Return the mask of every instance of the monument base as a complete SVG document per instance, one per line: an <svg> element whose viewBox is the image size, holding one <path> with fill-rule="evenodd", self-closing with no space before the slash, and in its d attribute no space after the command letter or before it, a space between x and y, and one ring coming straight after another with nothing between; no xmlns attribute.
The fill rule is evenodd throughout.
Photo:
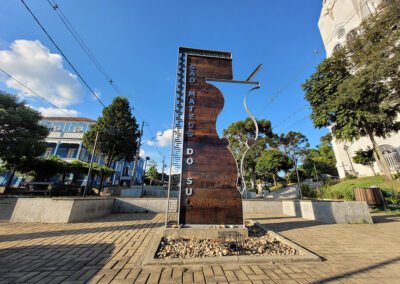
<svg viewBox="0 0 400 284"><path fill-rule="evenodd" d="M146 253L142 259L138 261L138 265L185 265L208 264L218 264L227 263L231 264L270 263L310 262L322 260L319 256L278 234L268 229L263 225L251 221L246 223L249 227L249 232L246 227L238 228L160 228L146 249ZM220 233L226 233L231 236L242 234L246 234L245 238L239 241L232 247L233 241L225 242L218 237Z"/></svg>
<svg viewBox="0 0 400 284"><path fill-rule="evenodd" d="M195 227L173 228L164 228L161 234L164 237L178 238L193 239L218 239L221 233L226 233L235 232L241 234L242 238L248 237L248 229L244 226L236 226L232 228L231 227L225 228L216 228L200 226Z"/></svg>

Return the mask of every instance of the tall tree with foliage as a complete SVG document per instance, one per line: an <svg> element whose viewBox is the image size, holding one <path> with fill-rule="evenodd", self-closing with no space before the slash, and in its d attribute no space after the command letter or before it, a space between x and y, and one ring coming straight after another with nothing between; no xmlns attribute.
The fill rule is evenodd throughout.
<svg viewBox="0 0 400 284"><path fill-rule="evenodd" d="M148 164L145 176L150 180L150 185L152 185L153 181L160 178L161 174L159 172L158 174L157 166L157 162L153 160L150 160L148 163Z"/></svg>
<svg viewBox="0 0 400 284"><path fill-rule="evenodd" d="M285 134L281 134L279 137L279 146L284 153L293 161L297 177L298 184L300 184L300 179L298 167L308 152L309 146L308 140L306 136L299 132L290 131Z"/></svg>
<svg viewBox="0 0 400 284"><path fill-rule="evenodd" d="M229 148L239 165L246 148L245 144L248 139L253 139L256 133L256 129L252 120L248 117L243 121L241 120L229 125L227 129L224 129L223 134L229 141ZM244 166L245 176L250 179L253 188L255 188L257 176L256 166L257 160L261 155L266 146L272 142L274 135L272 131L270 120L261 119L263 120L257 120L259 131L259 137L254 146L249 151L244 161Z"/></svg>
<svg viewBox="0 0 400 284"><path fill-rule="evenodd" d="M244 145L248 139L253 139L256 134L256 129L253 121L248 117L244 121L240 120L229 125L228 128L223 130L223 136L229 140L229 147L231 151L235 156L236 160L240 160L243 153L245 149ZM259 131L259 138L260 144L264 144L268 143L273 136L271 125L271 121L263 119L261 120L257 120Z"/></svg>
<svg viewBox="0 0 400 284"><path fill-rule="evenodd" d="M334 136L338 139L344 141L353 141L365 136L371 140L376 158L387 178L391 180L393 179L388 165L376 141L375 137L385 138L400 130L400 122L397 118L400 111L400 77L399 73L400 59L400 47L399 43L400 33L400 1L395 0L381 11L365 20L358 29L349 33L347 44L335 52L331 57L326 59L318 66L316 71L303 85L306 99L310 102L312 109L312 118L315 126L319 128L329 126Z"/></svg>
<svg viewBox="0 0 400 284"><path fill-rule="evenodd" d="M288 156L279 150L277 149L266 149L257 161L256 168L257 172L261 175L265 175L267 173L271 174L274 182L274 186L277 185L276 181L276 177L279 171L286 170L291 167L291 162Z"/></svg>
<svg viewBox="0 0 400 284"><path fill-rule="evenodd" d="M83 140L85 147L92 149L94 145L96 134L98 131L98 139L96 149L96 153L103 156L105 158L106 166L109 167L113 160L119 160L123 159L129 162L133 160L137 149L137 140L139 136L138 126L135 118L133 115L128 99L124 97L116 97L110 105L103 109L102 116L98 118L96 123L91 126L88 132L85 133ZM101 190L104 177L102 174L100 185Z"/></svg>
<svg viewBox="0 0 400 284"><path fill-rule="evenodd" d="M338 176L338 172L336 166L336 159L333 150L331 142L331 137L330 133L320 138L321 143L315 148L311 148L308 152L303 162L303 167L305 174L308 178L314 177L316 173L315 174L316 169L319 174L328 174L334 176Z"/></svg>
<svg viewBox="0 0 400 284"><path fill-rule="evenodd" d="M44 153L46 146L45 138L48 136L48 129L38 123L42 117L39 112L36 111L27 106L23 101L19 101L17 96L5 93L0 91L0 159L4 161L6 167L11 171L11 175L10 175L6 185L6 190L8 189L14 176L15 172L21 164L34 158Z"/></svg>

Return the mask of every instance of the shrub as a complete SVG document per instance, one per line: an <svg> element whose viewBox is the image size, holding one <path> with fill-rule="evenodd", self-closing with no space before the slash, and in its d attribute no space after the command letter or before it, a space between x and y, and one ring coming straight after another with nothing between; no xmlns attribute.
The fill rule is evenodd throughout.
<svg viewBox="0 0 400 284"><path fill-rule="evenodd" d="M320 189L318 192L318 196L319 198L330 199L342 199L350 201L354 200L354 194L352 190L352 188L347 188L344 190L336 189L328 184L324 184Z"/></svg>
<svg viewBox="0 0 400 284"><path fill-rule="evenodd" d="M357 179L357 176L350 173L346 172L345 177L345 179L349 180L356 179Z"/></svg>
<svg viewBox="0 0 400 284"><path fill-rule="evenodd" d="M389 189L391 190L386 190L384 191L384 195L388 197L384 198L390 203L393 204L400 204L400 192L397 191L393 189Z"/></svg>
<svg viewBox="0 0 400 284"><path fill-rule="evenodd" d="M303 197L316 198L317 196L317 192L315 190L311 189L309 185L307 184L301 184L301 189L302 195Z"/></svg>
<svg viewBox="0 0 400 284"><path fill-rule="evenodd" d="M322 183L323 181L323 185L327 185L329 186L333 185L337 183L337 181L336 181L330 177L325 177L324 179L323 177Z"/></svg>
<svg viewBox="0 0 400 284"><path fill-rule="evenodd" d="M355 198L354 193L352 188L347 188L343 191L344 199L348 201L352 201L356 199Z"/></svg>

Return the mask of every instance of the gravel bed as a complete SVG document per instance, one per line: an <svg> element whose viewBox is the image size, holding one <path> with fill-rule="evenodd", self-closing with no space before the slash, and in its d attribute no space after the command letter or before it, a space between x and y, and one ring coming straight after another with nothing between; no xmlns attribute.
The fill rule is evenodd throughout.
<svg viewBox="0 0 400 284"><path fill-rule="evenodd" d="M192 240L180 238L163 238L154 258L161 259L191 258L198 257L224 256L251 255L257 256L286 255L301 255L303 253L281 242L277 239L258 227L254 226L248 226L249 236L241 242L213 240Z"/></svg>

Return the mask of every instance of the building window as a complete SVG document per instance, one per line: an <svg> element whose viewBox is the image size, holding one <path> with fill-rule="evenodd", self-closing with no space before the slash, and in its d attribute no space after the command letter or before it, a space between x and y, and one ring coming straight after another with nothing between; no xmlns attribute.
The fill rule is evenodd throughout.
<svg viewBox="0 0 400 284"><path fill-rule="evenodd" d="M343 37L345 34L345 29L344 28L340 28L337 34L337 38L339 39L343 38Z"/></svg>
<svg viewBox="0 0 400 284"><path fill-rule="evenodd" d="M67 155L66 159L67 158L74 158L76 157L76 153L77 149L73 148L75 149L69 149Z"/></svg>
<svg viewBox="0 0 400 284"><path fill-rule="evenodd" d="M400 171L400 155L393 146L385 144L384 145L380 145L379 147L383 154L385 159L386 160L391 171Z"/></svg>
<svg viewBox="0 0 400 284"><path fill-rule="evenodd" d="M46 158L52 155L53 154L53 150L55 150L51 147L50 147L48 148L47 148L44 154L44 158L45 156Z"/></svg>
<svg viewBox="0 0 400 284"><path fill-rule="evenodd" d="M336 44L333 49L333 52L336 52L341 49L341 45L340 44Z"/></svg>
<svg viewBox="0 0 400 284"><path fill-rule="evenodd" d="M80 133L84 132L83 131L83 127L82 126L78 126L73 128L73 132Z"/></svg>

